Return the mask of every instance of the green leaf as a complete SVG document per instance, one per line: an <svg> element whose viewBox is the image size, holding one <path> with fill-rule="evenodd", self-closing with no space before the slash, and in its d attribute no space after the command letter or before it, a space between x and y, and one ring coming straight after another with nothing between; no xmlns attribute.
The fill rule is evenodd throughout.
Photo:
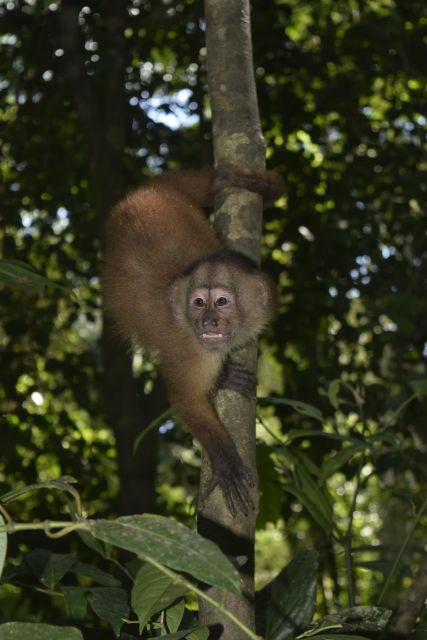
<svg viewBox="0 0 427 640"><path fill-rule="evenodd" d="M120 581L110 574L92 565L77 561L70 570L72 573L86 576L90 578L95 582L102 586L110 586L108 587L120 586Z"/></svg>
<svg viewBox="0 0 427 640"><path fill-rule="evenodd" d="M352 439L347 436L344 436L339 434L312 429L291 429L286 433L286 437L287 441L292 441L299 438L308 438L315 437L336 440L342 442L346 442Z"/></svg>
<svg viewBox="0 0 427 640"><path fill-rule="evenodd" d="M114 521L100 520L91 520L87 523L90 531L96 538L140 555L147 560L152 559L175 570L188 573L200 580L212 585L223 587L240 594L239 575L231 563L215 544L199 535L194 531L175 521L164 517L145 515L125 516Z"/></svg>
<svg viewBox="0 0 427 640"><path fill-rule="evenodd" d="M135 579L131 596L131 601L132 607L138 617L140 625L140 634L152 616L168 607L187 592L187 588L179 584L174 583L173 579L163 573L153 566L146 563L140 570Z"/></svg>
<svg viewBox="0 0 427 640"><path fill-rule="evenodd" d="M72 554L55 554L43 549L35 549L27 554L25 561L30 568L32 572L42 585L51 590L53 590L56 585L61 579L70 569L76 562L76 557Z"/></svg>
<svg viewBox="0 0 427 640"><path fill-rule="evenodd" d="M330 403L335 409L339 409L339 392L341 383L340 379L335 379L330 382L328 389L328 398Z"/></svg>
<svg viewBox="0 0 427 640"><path fill-rule="evenodd" d="M0 624L0 640L83 640L83 636L79 630L71 627L63 627L40 623L9 622L4 624Z"/></svg>
<svg viewBox="0 0 427 640"><path fill-rule="evenodd" d="M188 638L191 640L208 640L210 633L209 628L205 626L201 627L198 627L194 630L193 630L189 633Z"/></svg>
<svg viewBox="0 0 427 640"><path fill-rule="evenodd" d="M85 545L87 546L97 553L102 557L106 559L110 558L111 554L111 545L109 545L100 540L98 540L86 531L78 530L77 533Z"/></svg>
<svg viewBox="0 0 427 640"><path fill-rule="evenodd" d="M414 380L409 383L414 393L419 397L423 397L427 396L427 379L420 379L418 380Z"/></svg>
<svg viewBox="0 0 427 640"><path fill-rule="evenodd" d="M265 528L267 522L277 522L281 515L281 510L283 499L283 493L278 473L272 460L269 448L260 444L257 448L257 465L259 480L260 503L257 521L257 527L261 529Z"/></svg>
<svg viewBox="0 0 427 640"><path fill-rule="evenodd" d="M120 630L129 614L129 609L126 592L122 589L118 588L102 587L97 588L92 588L88 591L90 595L88 599L90 605L93 611L102 619L108 621L117 639L120 634Z"/></svg>
<svg viewBox="0 0 427 640"><path fill-rule="evenodd" d="M200 627L196 629L189 629L180 631L176 633L165 635L159 636L158 640L180 640L184 638L188 638L191 640L204 640L208 638L209 634L209 629L206 627ZM204 636L200 635L200 631L204 631L208 634Z"/></svg>
<svg viewBox="0 0 427 640"><path fill-rule="evenodd" d="M278 576L257 595L257 608L262 620L265 616L265 640L284 640L294 637L297 630L304 629L311 620L314 610L317 584L318 554L313 551L298 552L291 562L280 572Z"/></svg>
<svg viewBox="0 0 427 640"><path fill-rule="evenodd" d="M74 620L81 620L85 617L87 609L87 588L81 587L69 587L68 586L60 588L64 596L65 608L66 616Z"/></svg>
<svg viewBox="0 0 427 640"><path fill-rule="evenodd" d="M3 572L7 551L7 547L8 539L6 531L2 531L4 532L0 532L0 578ZM3 516L0 513L0 526L3 526L5 523Z"/></svg>
<svg viewBox="0 0 427 640"><path fill-rule="evenodd" d="M165 619L167 630L175 633L178 629L183 617L185 609L185 600L181 599L173 605L168 608L165 612Z"/></svg>
<svg viewBox="0 0 427 640"><path fill-rule="evenodd" d="M315 639L324 640L371 640L365 636L352 635L344 634L331 634L325 633L327 634L320 634L312 636L306 640L317 640Z"/></svg>
<svg viewBox="0 0 427 640"><path fill-rule="evenodd" d="M258 398L259 403L263 405L267 405L271 404L276 405L284 405L292 407L296 411L302 415L313 418L323 423L324 419L322 414L320 410L312 405L299 401L287 399L271 397Z"/></svg>
<svg viewBox="0 0 427 640"><path fill-rule="evenodd" d="M77 482L73 477L65 476L54 480L28 485L16 490L13 490L0 496L0 500L4 505L15 500L25 494L43 489L55 489L69 493L74 497L79 495L75 488L71 485Z"/></svg>
<svg viewBox="0 0 427 640"><path fill-rule="evenodd" d="M0 280L6 285L12 288L30 293L34 293L39 294L43 293L46 288L56 288L67 293L67 288L63 286L55 284L46 278L38 274L33 267L22 261L11 259L4 259L0 261Z"/></svg>
<svg viewBox="0 0 427 640"><path fill-rule="evenodd" d="M159 416L152 421L138 436L135 440L133 447L133 452L135 456L137 451L145 437L149 435L152 431L156 429L166 422L174 417L174 411L171 407Z"/></svg>
<svg viewBox="0 0 427 640"><path fill-rule="evenodd" d="M328 478L343 467L356 453L358 453L365 448L365 444L361 442L355 446L353 445L345 448L337 453L326 458L325 459L322 465L320 479L322 482Z"/></svg>
<svg viewBox="0 0 427 640"><path fill-rule="evenodd" d="M298 464L295 465L294 472L296 480L296 484L300 491L302 503L310 513L313 518L323 529L328 535L333 529L335 524L333 514L333 504L325 486L319 482L320 472L315 466L316 474L319 477L314 478L307 468L306 456L298 452L294 452L298 460ZM313 466L312 460L308 465Z"/></svg>

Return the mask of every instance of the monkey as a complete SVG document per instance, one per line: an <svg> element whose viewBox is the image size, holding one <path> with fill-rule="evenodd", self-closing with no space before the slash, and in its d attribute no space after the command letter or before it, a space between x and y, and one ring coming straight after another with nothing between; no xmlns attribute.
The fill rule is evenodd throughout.
<svg viewBox="0 0 427 640"><path fill-rule="evenodd" d="M218 486L222 492L227 507L233 516L239 510L246 514L253 505L249 490L255 485L251 472L243 463L232 438L218 417L212 403L213 395L218 388L229 388L249 397L256 392L256 377L243 367L231 362L229 354L256 338L270 319L274 308L275 289L270 280L249 257L226 247L216 234L203 211L226 186L247 189L273 200L284 191L281 178L273 172L241 168L222 171L207 169L166 172L150 179L116 205L106 225L104 261L102 278L105 310L125 340L135 339L146 349L157 354L161 373L166 384L170 401L176 412L208 454L212 472L208 495Z"/></svg>

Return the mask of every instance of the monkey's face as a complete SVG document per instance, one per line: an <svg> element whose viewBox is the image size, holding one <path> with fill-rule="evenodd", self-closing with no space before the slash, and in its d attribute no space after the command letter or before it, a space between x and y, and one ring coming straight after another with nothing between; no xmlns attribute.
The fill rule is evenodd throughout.
<svg viewBox="0 0 427 640"><path fill-rule="evenodd" d="M173 316L179 327L192 335L205 349L228 351L242 346L258 335L270 317L273 305L274 293L268 279L259 271L243 267L237 262L229 259L215 260L207 258L187 273L177 278L172 284L168 296Z"/></svg>
<svg viewBox="0 0 427 640"><path fill-rule="evenodd" d="M197 338L203 346L209 349L220 349L225 347L230 341L238 324L237 319L238 314L235 297L233 291L224 287L206 288L208 287L199 287L192 290L188 298L188 315L194 328Z"/></svg>

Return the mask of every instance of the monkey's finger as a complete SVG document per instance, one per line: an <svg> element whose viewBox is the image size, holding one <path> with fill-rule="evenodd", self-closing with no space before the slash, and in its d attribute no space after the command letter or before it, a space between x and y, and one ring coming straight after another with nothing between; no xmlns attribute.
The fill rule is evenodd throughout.
<svg viewBox="0 0 427 640"><path fill-rule="evenodd" d="M250 509L254 510L254 505L248 487L244 483L240 483L233 486L234 494L236 500L240 506L242 512L247 516Z"/></svg>
<svg viewBox="0 0 427 640"><path fill-rule="evenodd" d="M237 515L237 510L232 497L230 490L227 488L222 491L225 503L232 517L236 517Z"/></svg>
<svg viewBox="0 0 427 640"><path fill-rule="evenodd" d="M216 487L219 486L223 495L224 500L228 509L233 517L237 516L237 511L233 501L231 493L230 488L226 486L214 475L213 475L207 488L206 492L206 496L209 496Z"/></svg>
<svg viewBox="0 0 427 640"><path fill-rule="evenodd" d="M206 496L209 496L213 491L220 483L219 479L217 478L215 474L213 474L210 481L206 491Z"/></svg>

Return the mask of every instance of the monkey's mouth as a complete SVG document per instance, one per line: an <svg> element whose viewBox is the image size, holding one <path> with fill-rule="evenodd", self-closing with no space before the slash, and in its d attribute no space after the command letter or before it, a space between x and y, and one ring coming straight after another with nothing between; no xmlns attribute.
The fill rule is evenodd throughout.
<svg viewBox="0 0 427 640"><path fill-rule="evenodd" d="M199 338L202 343L206 345L212 345L210 346L220 345L228 340L230 334L228 333L208 331L209 332L204 332L199 334Z"/></svg>

